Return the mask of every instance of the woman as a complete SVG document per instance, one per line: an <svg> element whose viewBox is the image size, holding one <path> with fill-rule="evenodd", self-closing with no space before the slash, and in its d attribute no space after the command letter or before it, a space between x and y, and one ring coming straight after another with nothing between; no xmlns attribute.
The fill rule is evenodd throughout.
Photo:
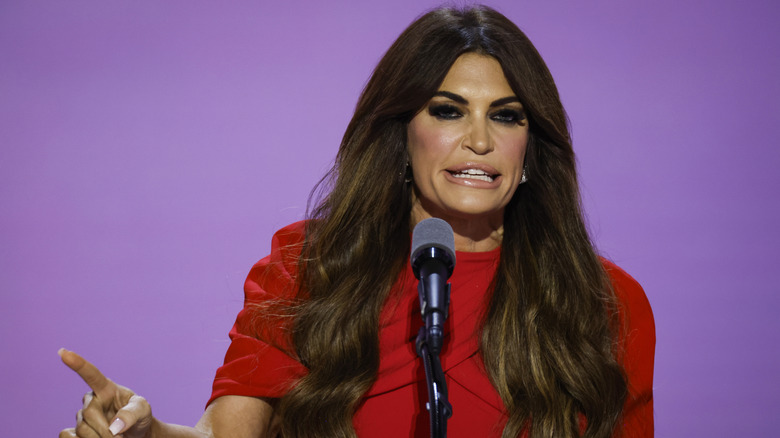
<svg viewBox="0 0 780 438"><path fill-rule="evenodd" d="M415 314L416 286L409 269L410 229L428 216L448 220L455 233L458 263L452 278L453 299L442 358L454 412L449 424L449 436L607 437L617 435L652 436L652 367L654 340L652 315L641 288L630 277L595 254L582 219L571 143L565 115L548 69L530 42L512 22L487 7L462 10L440 9L424 15L403 32L378 65L362 95L325 184L330 188L305 223L294 224L276 233L272 254L253 267L246 284L246 304L231 332L232 343L215 380L212 399L195 429L169 425L156 420L145 400L105 379L93 366L71 352L61 351L62 359L92 386L76 428L61 432L60 437L122 434L126 437L253 436L426 436L427 430L421 369L414 355L412 336L421 323Z"/></svg>

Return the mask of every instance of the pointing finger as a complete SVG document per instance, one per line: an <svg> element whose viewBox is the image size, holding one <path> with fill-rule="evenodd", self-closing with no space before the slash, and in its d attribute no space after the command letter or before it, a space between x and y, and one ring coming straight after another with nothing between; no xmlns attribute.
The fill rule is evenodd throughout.
<svg viewBox="0 0 780 438"><path fill-rule="evenodd" d="M116 389L116 385L107 378L92 364L74 352L64 349L57 351L64 363L81 377L84 381L95 393L98 398L107 401L112 399Z"/></svg>

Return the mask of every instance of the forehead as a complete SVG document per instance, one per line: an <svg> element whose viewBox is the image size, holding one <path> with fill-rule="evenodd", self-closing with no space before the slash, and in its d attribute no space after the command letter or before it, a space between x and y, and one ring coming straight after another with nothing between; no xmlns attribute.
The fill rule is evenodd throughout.
<svg viewBox="0 0 780 438"><path fill-rule="evenodd" d="M468 98L477 98L481 97L494 98L513 96L514 93L509 84L498 61L492 57L475 53L466 53L457 58L450 68L440 86L438 91L447 91L456 93Z"/></svg>

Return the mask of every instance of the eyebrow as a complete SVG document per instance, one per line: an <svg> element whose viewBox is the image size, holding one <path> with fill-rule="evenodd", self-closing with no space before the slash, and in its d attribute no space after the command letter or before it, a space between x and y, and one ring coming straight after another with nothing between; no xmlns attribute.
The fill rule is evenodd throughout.
<svg viewBox="0 0 780 438"><path fill-rule="evenodd" d="M440 96L448 98L456 102L464 105L468 105L468 100L461 96L457 94L451 92L445 91L437 91L433 96ZM490 103L490 107L494 107L503 105L509 103L520 102L518 97L514 96L510 96L498 99Z"/></svg>

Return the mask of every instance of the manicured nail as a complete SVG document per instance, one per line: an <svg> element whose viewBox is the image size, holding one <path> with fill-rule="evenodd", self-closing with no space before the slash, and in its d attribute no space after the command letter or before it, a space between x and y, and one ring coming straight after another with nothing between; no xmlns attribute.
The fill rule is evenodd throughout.
<svg viewBox="0 0 780 438"><path fill-rule="evenodd" d="M124 421L119 418L116 418L112 423L109 428L109 429L112 434L112 435L116 435L121 431L124 429L125 425Z"/></svg>
<svg viewBox="0 0 780 438"><path fill-rule="evenodd" d="M62 357L63 353L67 351L65 348L60 348L57 353L58 353L59 356Z"/></svg>

